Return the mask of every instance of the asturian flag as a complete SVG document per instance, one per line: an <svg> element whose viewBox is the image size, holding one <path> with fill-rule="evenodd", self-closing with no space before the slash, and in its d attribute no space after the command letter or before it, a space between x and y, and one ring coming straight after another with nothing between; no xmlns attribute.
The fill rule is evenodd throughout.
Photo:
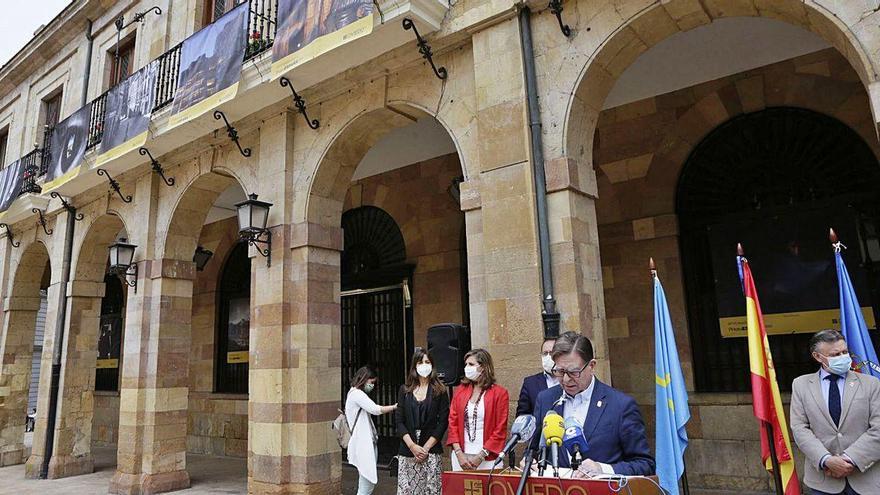
<svg viewBox="0 0 880 495"><path fill-rule="evenodd" d="M671 495L679 495L679 479L684 471L684 452L688 443L686 424L690 418L687 393L676 346L674 332L663 287L653 268L652 259L652 272L654 276L655 375L656 387L656 470L661 486Z"/></svg>
<svg viewBox="0 0 880 495"><path fill-rule="evenodd" d="M800 489L793 458L787 423L777 381L771 353L755 285L748 262L742 254L741 247L737 246L739 252L737 259L746 302L748 346L753 400L753 413L762 423L762 431L765 423L771 425L776 457L779 467L784 495L800 495ZM773 473L773 467L768 436L763 430L761 436L762 457L767 471Z"/></svg>
<svg viewBox="0 0 880 495"><path fill-rule="evenodd" d="M836 242L836 235L832 229L831 233L833 242L839 288L840 310L840 325L841 331L846 341L849 352L853 360L853 370L880 378L880 367L876 352L867 329L863 314L849 275L841 254L842 243Z"/></svg>

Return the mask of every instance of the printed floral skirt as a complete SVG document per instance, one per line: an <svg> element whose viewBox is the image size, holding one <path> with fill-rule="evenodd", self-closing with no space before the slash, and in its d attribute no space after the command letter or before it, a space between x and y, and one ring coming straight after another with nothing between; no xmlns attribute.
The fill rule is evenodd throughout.
<svg viewBox="0 0 880 495"><path fill-rule="evenodd" d="M397 495L410 495L414 494L425 495L441 495L441 458L439 454L428 454L427 460L422 463L417 463L413 457L409 457L399 456L398 488Z"/></svg>

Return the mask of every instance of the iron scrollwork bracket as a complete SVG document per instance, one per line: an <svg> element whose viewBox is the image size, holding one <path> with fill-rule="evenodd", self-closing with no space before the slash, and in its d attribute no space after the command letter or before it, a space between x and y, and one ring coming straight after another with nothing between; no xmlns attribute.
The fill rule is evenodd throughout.
<svg viewBox="0 0 880 495"><path fill-rule="evenodd" d="M242 239L252 246L263 256L267 258L267 267L271 267L271 251L272 235L271 230L267 228L264 230L256 232L244 232L240 233ZM264 244L266 245L265 249L262 249L258 244ZM266 238L265 240L261 238L265 234Z"/></svg>
<svg viewBox="0 0 880 495"><path fill-rule="evenodd" d="M137 263L133 263L126 269L111 269L110 272L118 277L120 281L130 287L134 287L134 292L137 293L137 285L138 267ZM129 277L133 278L133 280L129 280Z"/></svg>
<svg viewBox="0 0 880 495"><path fill-rule="evenodd" d="M227 118L223 112L219 110L215 110L213 114L215 120L223 120L226 126L227 130L227 134L230 139L236 144L241 154L246 158L251 156L251 148L242 148L241 144L239 143L239 139L237 131L229 122Z"/></svg>
<svg viewBox="0 0 880 495"><path fill-rule="evenodd" d="M556 17L561 31L564 36L569 37L571 36L571 29L568 24L563 23L561 15L563 11L563 5L562 0L550 0L548 6L550 10Z"/></svg>
<svg viewBox="0 0 880 495"><path fill-rule="evenodd" d="M121 31L130 25L138 22L142 23L150 12L155 12L156 15L162 15L163 11L159 6L154 6L142 12L135 13L131 21L125 24L123 15L117 18L114 23L118 31Z"/></svg>
<svg viewBox="0 0 880 495"><path fill-rule="evenodd" d="M0 229L5 229L6 231L7 237L11 245L15 248L21 247L20 246L20 241L16 242L14 239L12 231L6 223L0 223Z"/></svg>
<svg viewBox="0 0 880 495"><path fill-rule="evenodd" d="M76 213L76 209L71 205L57 192L50 192L50 197L54 199L59 199L63 207L69 214L73 215L74 221L81 221L84 219L84 215L81 213Z"/></svg>
<svg viewBox="0 0 880 495"><path fill-rule="evenodd" d="M433 60L433 54L430 46L424 38L422 38L416 27L414 22L408 18L403 18L402 25L405 30L412 30L415 34L419 51L423 58L428 61L431 66L434 73L439 79L444 80L448 77L448 73L445 67L441 67L437 68Z"/></svg>
<svg viewBox="0 0 880 495"><path fill-rule="evenodd" d="M109 182L110 187L115 191L123 202L128 203L132 202L132 195L123 196L118 182L112 178L108 172L104 169L97 169L97 174L100 176L106 176Z"/></svg>
<svg viewBox="0 0 880 495"><path fill-rule="evenodd" d="M147 148L141 147L139 150L139 154L142 156L147 156L151 161L151 167L154 172L158 174L166 185L170 187L175 184L175 178L167 178L164 174L164 170L161 165L151 154Z"/></svg>
<svg viewBox="0 0 880 495"><path fill-rule="evenodd" d="M48 229L47 226L43 210L36 208L32 208L32 212L39 214L39 219L38 223L42 228L44 230L45 234L49 236L52 235L53 231L52 229Z"/></svg>
<svg viewBox="0 0 880 495"><path fill-rule="evenodd" d="M280 77L279 82L282 87L289 87L292 93L295 105L298 110L303 116L311 129L315 130L319 128L320 122L316 119L310 120L307 114L305 100L297 93L289 79L285 77Z"/></svg>

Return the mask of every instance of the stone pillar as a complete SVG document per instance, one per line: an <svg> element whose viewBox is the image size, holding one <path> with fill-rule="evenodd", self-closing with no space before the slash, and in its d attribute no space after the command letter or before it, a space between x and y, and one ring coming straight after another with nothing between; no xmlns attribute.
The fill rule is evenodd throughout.
<svg viewBox="0 0 880 495"><path fill-rule="evenodd" d="M602 274L599 253L598 224L596 213L597 187L595 173L592 169L581 166L570 158L563 157L546 161L545 167L547 186L551 250L556 296L562 317L561 331L578 330L591 339L598 362L596 372L601 380L611 384ZM646 281L649 277L648 262L644 259L644 272Z"/></svg>
<svg viewBox="0 0 880 495"><path fill-rule="evenodd" d="M305 223L290 226L288 201L294 196L291 191L294 168L291 162L295 124L298 114L286 112L265 121L261 129L259 178L261 198L273 203L269 220L273 228L271 268L267 266L266 259L252 251L252 275L249 383L248 490L249 494L341 494L341 454L330 426L340 406L340 272L341 228Z"/></svg>
<svg viewBox="0 0 880 495"><path fill-rule="evenodd" d="M91 448L91 434L94 405L93 398L97 351L96 353L101 304L104 293L104 283L76 281L68 285L67 325L62 353L62 363L52 457L49 463L48 478L52 479L90 473L94 470ZM42 407L38 407L38 415L36 423L32 454L27 460L26 477L37 478L45 456L45 433L47 426L47 413L39 414ZM41 390L49 391L51 386L51 358L55 343L51 346L45 346L43 361L50 360L46 373L42 373L40 378Z"/></svg>
<svg viewBox="0 0 880 495"><path fill-rule="evenodd" d="M27 288L32 290L20 290L19 293L35 293L35 295L6 297L3 303L4 319L2 337L0 344L0 467L25 462L24 438L31 368L34 332L37 314L40 304L39 285Z"/></svg>
<svg viewBox="0 0 880 495"><path fill-rule="evenodd" d="M117 470L111 481L109 492L123 494L160 493L189 487L190 481L186 468L186 448L191 307L195 266L191 260L162 259L140 262L137 293L129 289L126 311L126 326L120 396L120 413Z"/></svg>
<svg viewBox="0 0 880 495"><path fill-rule="evenodd" d="M542 301L536 222L534 185L529 153L529 137L518 21L513 18L473 34L473 42L477 127L479 134L479 177L471 177L462 188L462 209L466 211L466 228L468 243L468 263L473 345L487 348L496 358L496 374L514 399L525 375L538 372L540 363L540 346L543 335L541 315Z"/></svg>

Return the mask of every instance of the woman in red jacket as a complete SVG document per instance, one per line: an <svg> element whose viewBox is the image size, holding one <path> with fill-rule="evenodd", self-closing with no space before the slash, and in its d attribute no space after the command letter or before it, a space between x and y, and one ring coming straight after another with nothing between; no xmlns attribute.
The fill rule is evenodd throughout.
<svg viewBox="0 0 880 495"><path fill-rule="evenodd" d="M491 356L485 349L474 349L465 355L465 378L455 390L450 407L447 444L453 447L452 462L453 470L490 469L498 455L503 449L507 431L509 395L507 390L495 383L494 369Z"/></svg>

